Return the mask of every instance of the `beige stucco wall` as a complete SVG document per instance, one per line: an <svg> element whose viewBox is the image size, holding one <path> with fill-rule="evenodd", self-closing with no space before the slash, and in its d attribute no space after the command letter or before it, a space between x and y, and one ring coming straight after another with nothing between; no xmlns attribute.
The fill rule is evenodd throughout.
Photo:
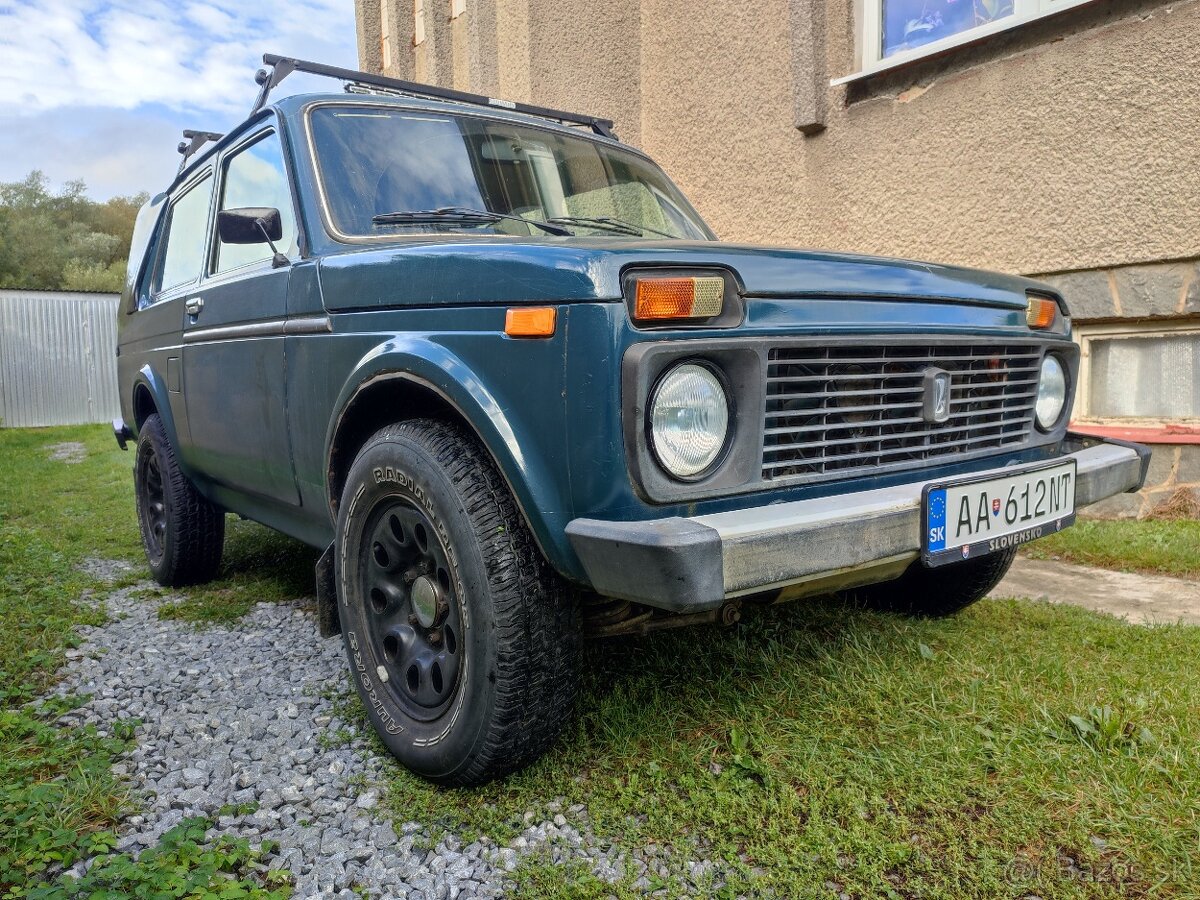
<svg viewBox="0 0 1200 900"><path fill-rule="evenodd" d="M502 96L622 120L622 138L636 145L641 141L641 83L643 74L637 65L624 65L623 60L641 58L640 0L602 0L598 2L564 2L560 0L477 0L482 7L495 3L498 21L504 23L495 51L499 62L498 85L493 89L481 83L479 90L494 90Z"/></svg>
<svg viewBox="0 0 1200 900"><path fill-rule="evenodd" d="M923 258L1033 274L1200 257L1200 228L1195 224L1200 183L1200 0L1171 3L1099 2L860 88L827 88L825 129L810 137L796 130L796 106L817 67L820 83L855 70L852 0L826 0L819 34L795 25L811 0L707 0L702 4L650 0L469 0L467 15L484 24L472 44L450 41L447 2L427 0L425 77L455 86L610 116L623 139L649 151L681 185L722 237L734 240L814 246ZM378 67L378 3L359 1L363 66ZM411 0L387 0L399 49L411 57ZM403 59L395 74L414 75Z"/></svg>

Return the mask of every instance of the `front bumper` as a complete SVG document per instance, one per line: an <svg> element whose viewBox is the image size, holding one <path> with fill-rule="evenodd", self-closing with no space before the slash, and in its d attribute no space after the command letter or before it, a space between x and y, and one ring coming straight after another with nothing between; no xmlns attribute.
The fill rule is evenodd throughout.
<svg viewBox="0 0 1200 900"><path fill-rule="evenodd" d="M599 593L674 612L696 612L716 608L730 598L775 591L784 596L799 596L895 578L920 555L922 490L927 482L919 481L898 486L693 517L676 517L634 522L613 522L582 518L571 521L566 531L594 589ZM1119 493L1138 490L1144 481L1150 450L1140 445L1068 434L1063 450L1077 461L1076 508L1080 508ZM977 475L1004 474L1004 467Z"/></svg>

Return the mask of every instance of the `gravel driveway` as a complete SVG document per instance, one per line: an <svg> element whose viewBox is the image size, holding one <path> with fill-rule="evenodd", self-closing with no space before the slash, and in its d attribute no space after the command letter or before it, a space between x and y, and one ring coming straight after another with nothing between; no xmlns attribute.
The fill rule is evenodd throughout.
<svg viewBox="0 0 1200 900"><path fill-rule="evenodd" d="M134 750L116 767L144 799L144 810L123 822L121 849L135 851L154 844L163 832L193 815L218 816L223 806L257 804L254 813L219 816L219 832L279 842L274 864L295 874L296 896L355 896L353 886L377 896L427 898L502 897L507 875L524 855L540 850L559 862L569 856L586 859L598 876L615 881L631 865L636 876L648 871L641 853L629 858L598 840L588 829L585 809L548 804L551 821L527 813L528 829L507 847L482 839L466 845L448 834L431 849L428 830L418 822L403 823L397 831L380 808L382 775L396 765L349 723L340 721L329 692L347 685L341 639L320 640L310 603L260 604L233 627L198 627L157 617L158 606L175 598L145 599L142 585L113 592L105 600L111 620L102 627L83 629L84 645L70 652L56 694L91 694L91 700L64 718L64 724L91 723L103 731L116 719L140 719ZM698 861L690 869L703 881L709 865Z"/></svg>

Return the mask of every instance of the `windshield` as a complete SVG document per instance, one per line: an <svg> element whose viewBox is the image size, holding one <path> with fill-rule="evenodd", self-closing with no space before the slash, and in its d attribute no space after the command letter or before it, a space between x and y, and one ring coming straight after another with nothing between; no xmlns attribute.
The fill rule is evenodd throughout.
<svg viewBox="0 0 1200 900"><path fill-rule="evenodd" d="M316 107L311 114L311 137L332 223L343 235L364 236L457 232L521 235L576 234L637 238L643 236L711 240L712 235L686 199L657 167L634 153L532 127L467 116L457 116L364 105ZM498 215L446 215L446 208ZM522 220L559 223L544 229Z"/></svg>

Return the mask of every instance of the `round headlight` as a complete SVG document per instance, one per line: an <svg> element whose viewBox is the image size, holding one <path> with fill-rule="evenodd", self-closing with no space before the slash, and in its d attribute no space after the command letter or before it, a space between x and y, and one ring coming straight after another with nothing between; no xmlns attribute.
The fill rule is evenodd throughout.
<svg viewBox="0 0 1200 900"><path fill-rule="evenodd" d="M1038 427L1048 432L1056 425L1062 414L1066 401L1067 392L1066 375L1062 364L1058 358L1052 355L1047 355L1042 362L1039 379L1035 410Z"/></svg>
<svg viewBox="0 0 1200 900"><path fill-rule="evenodd" d="M650 404L650 438L653 451L662 467L678 478L689 478L705 471L717 460L725 444L729 422L728 403L725 390L717 376L705 366L686 362L670 370L660 379L652 394Z"/></svg>

